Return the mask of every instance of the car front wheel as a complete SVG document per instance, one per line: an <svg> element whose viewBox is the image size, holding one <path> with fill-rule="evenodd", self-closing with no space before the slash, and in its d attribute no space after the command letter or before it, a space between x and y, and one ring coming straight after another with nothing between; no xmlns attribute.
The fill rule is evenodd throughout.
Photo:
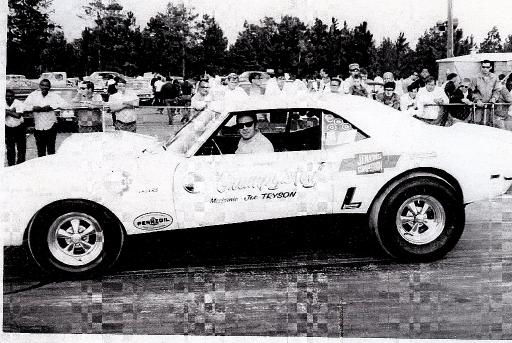
<svg viewBox="0 0 512 343"><path fill-rule="evenodd" d="M418 175L417 177L411 177L389 187L376 201L370 213L370 227L375 235L382 249L390 256L407 261L428 261L440 258L450 251L457 243L464 229L465 219L464 207L462 200L453 187L441 178Z"/></svg>
<svg viewBox="0 0 512 343"><path fill-rule="evenodd" d="M28 232L28 247L34 259L45 271L66 276L81 276L95 274L108 268L116 261L120 254L124 239L124 232L112 215L103 210L95 204L78 200L70 200L48 206L37 215Z"/></svg>

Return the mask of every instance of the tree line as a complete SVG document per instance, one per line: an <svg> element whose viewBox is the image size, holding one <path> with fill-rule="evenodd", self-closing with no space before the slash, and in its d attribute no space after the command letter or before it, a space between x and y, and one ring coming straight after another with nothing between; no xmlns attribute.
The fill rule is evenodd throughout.
<svg viewBox="0 0 512 343"><path fill-rule="evenodd" d="M23 74L30 78L36 78L44 71L65 71L71 76L83 76L99 70L115 71L131 76L140 75L145 72L158 72L166 75L197 76L205 73L222 75L247 70L281 69L301 77L313 76L320 68L327 69L331 75L346 75L349 64L355 62L366 68L371 76L380 75L389 70L399 77L406 77L414 71L428 68L434 75L437 71L436 59L446 58L446 32L435 25L424 32L413 49L402 32L396 39L386 37L377 44L365 21L352 28L335 18L325 23L317 18L309 26L296 17L285 15L278 19L266 16L257 23L245 23L235 42L228 47L228 41L214 17L207 15L199 16L193 9L181 4L168 3L165 11L152 17L143 29L137 23L134 14L112 0L107 5L101 0L94 0L84 6L80 18L88 20L93 24L83 29L80 38L68 42L61 28L50 20L48 13L52 0L8 0L7 74ZM497 28L493 27L478 48L478 52L503 52L512 51L512 35L508 35L503 44ZM454 31L454 56L464 55L477 48L472 35L466 37L461 27Z"/></svg>

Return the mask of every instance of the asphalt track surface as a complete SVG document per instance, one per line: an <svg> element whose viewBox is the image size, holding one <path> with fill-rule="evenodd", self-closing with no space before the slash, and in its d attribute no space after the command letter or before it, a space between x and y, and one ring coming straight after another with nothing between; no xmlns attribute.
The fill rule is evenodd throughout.
<svg viewBox="0 0 512 343"><path fill-rule="evenodd" d="M266 224L243 224L214 228L157 233L130 238L118 264L103 277L83 280L56 280L43 277L22 248L4 248L4 313L3 330L7 332L152 334L183 335L362 337L493 339L512 339L512 196L506 194L503 198L468 205L466 213L466 229L456 248L443 259L430 263L397 263L382 255L367 234L359 217L349 220L316 218Z"/></svg>

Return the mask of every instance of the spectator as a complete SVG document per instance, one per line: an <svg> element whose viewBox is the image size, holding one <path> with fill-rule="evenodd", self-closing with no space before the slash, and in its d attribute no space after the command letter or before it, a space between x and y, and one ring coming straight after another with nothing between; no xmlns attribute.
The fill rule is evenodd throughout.
<svg viewBox="0 0 512 343"><path fill-rule="evenodd" d="M487 119L487 123L484 123L483 112L484 103L496 103L498 96L498 84L499 82L496 76L491 71L492 65L489 60L485 60L481 62L481 71L472 81L473 95L476 102L476 106L480 108L475 111L475 123L484 125L489 124L490 120L490 115Z"/></svg>
<svg viewBox="0 0 512 343"><path fill-rule="evenodd" d="M373 99L372 88L368 83L368 73L366 69L364 68L360 68L359 75L361 76L362 84L365 88L367 91L368 97Z"/></svg>
<svg viewBox="0 0 512 343"><path fill-rule="evenodd" d="M194 117L198 113L204 110L209 105L212 100L210 93L210 85L208 79L200 79L198 86L198 90L196 94L192 97L191 102L191 106L194 113ZM184 120L188 121L188 117Z"/></svg>
<svg viewBox="0 0 512 343"><path fill-rule="evenodd" d="M417 72L415 70L409 77L404 80L403 80L402 84L404 93L407 92L408 92L408 86L419 80L419 76ZM419 82L417 82L417 83L419 87Z"/></svg>
<svg viewBox="0 0 512 343"><path fill-rule="evenodd" d="M471 81L469 78L464 78L461 83L449 99L449 102L455 104L464 104L468 106L460 106L450 108L450 114L452 122L462 121L466 121L470 113L471 109L469 106L473 104L473 92L471 88L470 89Z"/></svg>
<svg viewBox="0 0 512 343"><path fill-rule="evenodd" d="M430 76L430 73L428 69L427 68L423 68L420 74L419 78L419 82L420 88L422 88L426 86L427 80Z"/></svg>
<svg viewBox="0 0 512 343"><path fill-rule="evenodd" d="M286 86L286 80L285 75L282 70L277 70L275 74L275 78L271 78L267 83L267 85L265 91L265 95L274 97L277 96L282 96L286 94L284 93L289 91L289 87Z"/></svg>
<svg viewBox="0 0 512 343"><path fill-rule="evenodd" d="M400 110L412 116L418 115L417 94L419 90L419 82L414 82L407 87L407 93L402 95L400 98Z"/></svg>
<svg viewBox="0 0 512 343"><path fill-rule="evenodd" d="M338 78L332 78L330 81L330 86L329 84L330 89L330 93L338 95L343 95L344 93L341 88L342 80Z"/></svg>
<svg viewBox="0 0 512 343"><path fill-rule="evenodd" d="M161 89L161 95L164 106L178 106L181 92L181 88L177 79L173 80L168 76L164 84ZM174 108L168 108L166 109L169 121L169 125L173 125L173 119L176 109Z"/></svg>
<svg viewBox="0 0 512 343"><path fill-rule="evenodd" d="M496 105L494 111L493 126L498 128L505 129L505 121L509 121L511 119L508 114L510 105ZM512 104L512 95L505 85L498 81L498 92L497 90L498 97L496 102L499 103Z"/></svg>
<svg viewBox="0 0 512 343"><path fill-rule="evenodd" d="M186 79L185 79L181 86L181 90L180 105L186 107L181 109L182 117L181 122L187 122L189 119L190 115L190 111L191 101L193 93L194 87L191 82Z"/></svg>
<svg viewBox="0 0 512 343"><path fill-rule="evenodd" d="M57 120L55 109L66 107L67 103L55 92L49 92L51 88L51 82L47 79L42 79L39 84L40 89L30 93L24 103L24 110L33 111L35 127L34 135L36 142L37 149L39 157L56 153L55 152L55 143L57 132L56 124Z"/></svg>
<svg viewBox="0 0 512 343"><path fill-rule="evenodd" d="M444 87L443 86L444 91L448 98L452 98L451 97L458 87L460 83L458 75L455 73L451 73L447 75L447 81Z"/></svg>
<svg viewBox="0 0 512 343"><path fill-rule="evenodd" d="M352 78L352 84L349 88L349 94L354 95L366 97L368 97L368 91L365 86L362 82L361 76L357 74L351 76Z"/></svg>
<svg viewBox="0 0 512 343"><path fill-rule="evenodd" d="M139 100L138 96L132 91L126 89L126 81L119 79L117 85L117 92L110 96L108 104L111 111L115 114L114 129L119 130L132 132L136 132L137 127L136 123L137 119L137 115L134 109L138 106Z"/></svg>
<svg viewBox="0 0 512 343"><path fill-rule="evenodd" d="M384 89L383 87L384 83L383 78L379 76L376 76L374 79L373 91L372 92L372 96L375 100L377 94L382 93L383 93Z"/></svg>
<svg viewBox="0 0 512 343"><path fill-rule="evenodd" d="M418 104L419 112L417 116L418 118L430 123L437 123L436 120L441 121L442 119L439 115L443 109L443 108L437 105L447 104L449 100L444 91L441 87L436 86L436 79L430 75L426 80L426 85L418 91L417 100Z"/></svg>
<svg viewBox="0 0 512 343"><path fill-rule="evenodd" d="M164 78L160 76L154 83L155 93L154 105L162 105L163 103L163 99L161 94L161 90L164 84L163 80L161 79Z"/></svg>
<svg viewBox="0 0 512 343"><path fill-rule="evenodd" d="M117 91L117 80L111 75L109 75L109 78L106 84L107 86L107 92L109 96L116 93ZM108 98L107 99L108 101Z"/></svg>
<svg viewBox="0 0 512 343"><path fill-rule="evenodd" d="M227 77L227 85L225 93L225 101L230 102L240 102L248 99L248 95L239 85L239 76L235 73L230 73Z"/></svg>
<svg viewBox="0 0 512 343"><path fill-rule="evenodd" d="M345 93L348 94L350 93L350 88L354 83L354 76L357 75L359 76L360 71L359 64L357 63L353 63L349 65L349 70L350 76L344 81L343 88Z"/></svg>
<svg viewBox="0 0 512 343"><path fill-rule="evenodd" d="M396 86L395 82L386 82L384 85L384 92L376 95L376 100L386 105L394 108L398 110L400 107L400 98L396 92L395 94L395 90Z"/></svg>
<svg viewBox="0 0 512 343"><path fill-rule="evenodd" d="M502 73L498 75L498 78L499 82L503 84L504 86L505 82L505 79L506 75Z"/></svg>
<svg viewBox="0 0 512 343"><path fill-rule="evenodd" d="M329 92L330 90L330 82L331 80L327 71L325 68L321 68L319 73L320 77L320 79L318 83L318 91L323 92Z"/></svg>
<svg viewBox="0 0 512 343"><path fill-rule="evenodd" d="M252 72L254 73L250 73L248 78L250 83L250 86L248 92L249 96L260 96L264 94L264 89L262 83L262 74L257 72Z"/></svg>
<svg viewBox="0 0 512 343"><path fill-rule="evenodd" d="M17 99L16 100L14 91L10 89L6 89L5 94L5 141L8 167L15 164L19 164L25 161L26 149L26 130L22 114L23 112L23 103Z"/></svg>
<svg viewBox="0 0 512 343"><path fill-rule="evenodd" d="M102 132L102 116L101 109L103 105L103 101L101 95L94 92L94 82L87 81L80 84L77 94L74 100L81 107L86 107L76 110L78 121L78 128L80 133L98 132Z"/></svg>
<svg viewBox="0 0 512 343"><path fill-rule="evenodd" d="M402 85L401 81L396 81L394 77L393 73L389 72L385 72L383 75L383 82L384 84L392 82L396 83L395 84L395 88L394 92L400 97L403 93Z"/></svg>

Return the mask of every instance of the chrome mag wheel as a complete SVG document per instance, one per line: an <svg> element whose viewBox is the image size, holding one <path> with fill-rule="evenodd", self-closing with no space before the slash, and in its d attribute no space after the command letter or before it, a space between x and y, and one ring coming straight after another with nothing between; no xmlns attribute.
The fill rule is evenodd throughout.
<svg viewBox="0 0 512 343"><path fill-rule="evenodd" d="M50 252L56 260L65 265L77 267L84 266L95 260L103 252L104 242L104 234L102 228L96 219L84 213L72 212L60 216L55 219L48 232L47 239L48 248Z"/></svg>
<svg viewBox="0 0 512 343"><path fill-rule="evenodd" d="M396 226L401 237L408 242L415 245L424 245L434 241L439 237L445 228L446 222L446 213L441 203L434 197L427 195L416 195L405 200L399 208L396 218Z"/></svg>

